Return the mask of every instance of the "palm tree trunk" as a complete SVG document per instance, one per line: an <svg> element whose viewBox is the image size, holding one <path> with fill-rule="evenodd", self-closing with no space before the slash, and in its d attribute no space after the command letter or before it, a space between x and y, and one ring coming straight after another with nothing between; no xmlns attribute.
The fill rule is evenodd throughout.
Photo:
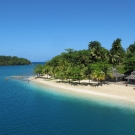
<svg viewBox="0 0 135 135"><path fill-rule="evenodd" d="M116 78L116 83L117 81L117 76Z"/></svg>
<svg viewBox="0 0 135 135"><path fill-rule="evenodd" d="M89 86L90 84L90 74L89 76Z"/></svg>

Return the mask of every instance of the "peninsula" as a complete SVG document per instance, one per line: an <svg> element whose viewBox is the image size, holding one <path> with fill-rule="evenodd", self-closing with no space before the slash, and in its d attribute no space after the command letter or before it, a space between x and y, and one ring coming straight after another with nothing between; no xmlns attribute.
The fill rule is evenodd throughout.
<svg viewBox="0 0 135 135"><path fill-rule="evenodd" d="M135 70L135 64L134 66L135 58L135 44L130 44L126 50L122 47L120 38L117 38L112 44L111 50L105 49L107 48L102 47L101 43L97 41L93 41L89 42L88 49L86 50L79 50L77 51L73 49L65 49L66 51L54 57L49 61L48 61L43 65L36 65L34 69L35 74L37 74L37 77L30 80L50 87L54 87L60 89L64 89L60 92L68 91L68 93L74 93L87 96L92 98L99 99L104 99L108 98L110 100L114 99L128 105L135 104L135 98L134 81L135 75L133 74Z"/></svg>

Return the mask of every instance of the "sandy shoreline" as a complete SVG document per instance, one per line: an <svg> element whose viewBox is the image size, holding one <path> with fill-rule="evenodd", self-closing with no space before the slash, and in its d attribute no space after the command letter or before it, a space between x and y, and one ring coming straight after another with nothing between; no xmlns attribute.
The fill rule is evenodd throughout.
<svg viewBox="0 0 135 135"><path fill-rule="evenodd" d="M34 77L28 79L32 80L31 81L36 83L41 84L45 86L52 87L58 89L60 90L58 91L65 92L67 94L75 93L74 94L76 95L87 96L87 98L95 97L95 98L107 100L111 100L116 102L120 102L128 106L134 106L135 108L135 91L133 86L126 86L125 84L121 85L110 84L106 85L108 84L102 86L94 87L87 85L89 86L74 85L76 86L66 83L59 83L55 81L57 80L51 80L40 78L34 79ZM85 80L84 82L86 82Z"/></svg>

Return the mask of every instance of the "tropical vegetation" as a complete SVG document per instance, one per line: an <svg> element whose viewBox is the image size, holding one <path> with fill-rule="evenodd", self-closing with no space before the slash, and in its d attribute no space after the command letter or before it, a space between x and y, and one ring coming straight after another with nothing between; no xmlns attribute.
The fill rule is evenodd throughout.
<svg viewBox="0 0 135 135"><path fill-rule="evenodd" d="M113 78L111 71L111 68L115 68L121 73L127 72L128 71L132 72L135 68L135 43L128 45L130 46L126 49L123 48L121 43L122 39L118 38L112 43L112 46L110 50L109 50L102 46L100 42L98 41L93 41L89 42L88 47L88 49L80 50L75 50L70 48L64 50L66 51L61 53L61 54L54 57L50 60L45 63L45 65L37 65L34 70L36 75L37 73L40 77L40 75L44 74L52 76L54 78L71 81L72 80L78 80L79 84L81 79L89 79L89 83L91 79L95 79L98 81L104 81L108 78Z"/></svg>
<svg viewBox="0 0 135 135"><path fill-rule="evenodd" d="M10 57L12 56L0 56L0 66L4 66L13 65L27 65L32 63L28 60L24 58L19 58L16 56Z"/></svg>

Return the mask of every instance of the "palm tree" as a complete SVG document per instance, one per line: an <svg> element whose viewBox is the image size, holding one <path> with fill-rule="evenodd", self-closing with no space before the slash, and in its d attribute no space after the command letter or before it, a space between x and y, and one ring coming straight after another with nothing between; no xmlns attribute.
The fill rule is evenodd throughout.
<svg viewBox="0 0 135 135"><path fill-rule="evenodd" d="M51 69L50 66L45 64L45 66L44 64L42 71L43 69L43 73L47 75L47 79L49 74L49 73Z"/></svg>
<svg viewBox="0 0 135 135"><path fill-rule="evenodd" d="M111 64L112 62L113 67L114 67L118 64L116 63L120 63L119 62L120 57L116 54L111 54L110 52L110 58L109 56L110 60Z"/></svg>
<svg viewBox="0 0 135 135"><path fill-rule="evenodd" d="M90 50L90 55L92 56L92 60L96 61L95 62L103 60L101 61L108 61L109 51L103 47L101 46L100 42L96 41L91 41L93 42L90 42L88 46L88 50Z"/></svg>
<svg viewBox="0 0 135 135"><path fill-rule="evenodd" d="M106 80L106 77L109 76L109 71L110 65L106 63L101 63L101 69L104 74L104 80Z"/></svg>
<svg viewBox="0 0 135 135"><path fill-rule="evenodd" d="M89 83L90 85L90 81L92 72L92 68L90 64L85 68L84 75L85 73L85 77L86 75L89 79Z"/></svg>
<svg viewBox="0 0 135 135"><path fill-rule="evenodd" d="M89 42L88 46L88 50L97 49L101 48L101 46L100 42L96 41L92 41L90 42Z"/></svg>
<svg viewBox="0 0 135 135"><path fill-rule="evenodd" d="M119 64L123 62L125 56L125 52L123 48L122 49L121 40L122 39L118 38L113 42L112 47L110 50L110 57L111 55L110 59L111 57L111 61L114 67L115 66L117 65L115 64Z"/></svg>
<svg viewBox="0 0 135 135"><path fill-rule="evenodd" d="M130 44L128 48L127 47L126 58L130 58L134 56L135 56L135 41L134 44Z"/></svg>
<svg viewBox="0 0 135 135"><path fill-rule="evenodd" d="M135 53L135 41L134 44L130 44L128 48L127 47L127 52Z"/></svg>
<svg viewBox="0 0 135 135"><path fill-rule="evenodd" d="M43 72L43 66L39 64L37 65L36 65L34 69L34 73L37 74L37 78L39 76L40 78L40 76Z"/></svg>
<svg viewBox="0 0 135 135"><path fill-rule="evenodd" d="M100 51L94 48L91 50L90 49L90 53L91 55L93 60L96 61L101 59L101 55Z"/></svg>
<svg viewBox="0 0 135 135"><path fill-rule="evenodd" d="M105 79L105 74L102 70L101 72L98 72L98 81L104 81Z"/></svg>
<svg viewBox="0 0 135 135"><path fill-rule="evenodd" d="M66 67L67 62L65 61L61 60L60 59L59 64L57 67L56 78L61 79L63 82L66 78L66 72L67 68L66 70L67 66Z"/></svg>
<svg viewBox="0 0 135 135"><path fill-rule="evenodd" d="M91 55L93 60L96 61L100 60L102 55L101 52L101 47L102 49L100 42L96 41L91 41L93 42L89 42L88 46L88 50L90 50L90 55Z"/></svg>
<svg viewBox="0 0 135 135"><path fill-rule="evenodd" d="M69 63L66 69L65 74L66 77L65 78L70 81L68 82L70 83L72 76L72 72L73 66Z"/></svg>
<svg viewBox="0 0 135 135"><path fill-rule="evenodd" d="M80 79L81 81L84 77L84 66L82 65L76 65L78 66L74 66L71 71L73 81L74 80L78 80L80 85Z"/></svg>

